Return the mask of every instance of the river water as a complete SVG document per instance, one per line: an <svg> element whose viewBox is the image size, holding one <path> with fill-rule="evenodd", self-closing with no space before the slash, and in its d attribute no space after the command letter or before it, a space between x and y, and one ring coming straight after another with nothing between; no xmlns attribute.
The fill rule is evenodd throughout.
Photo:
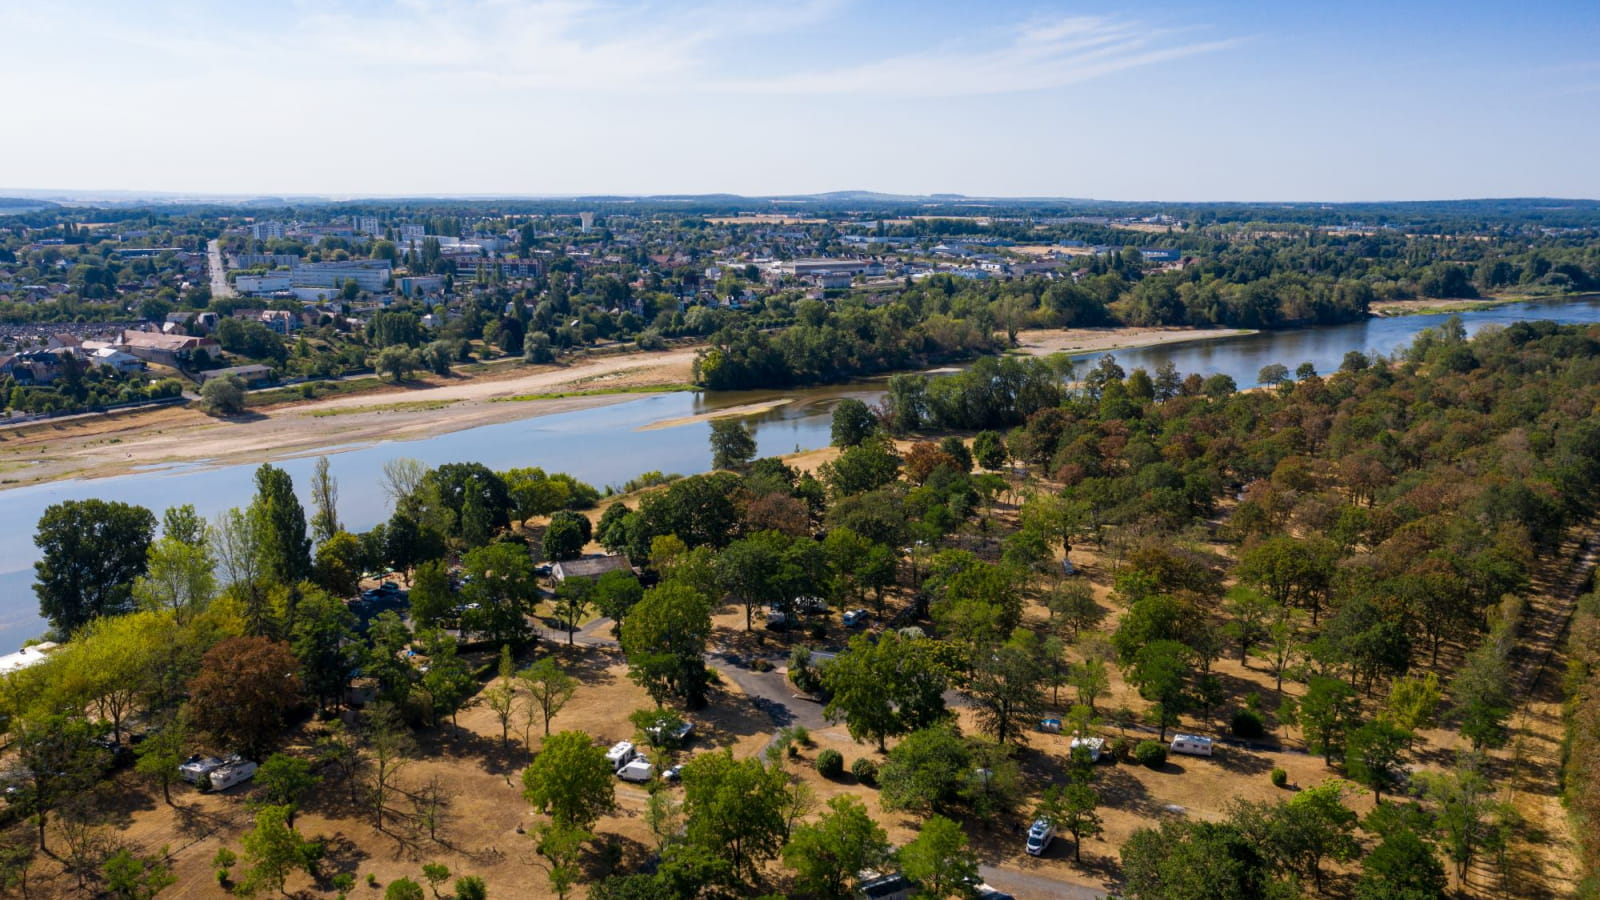
<svg viewBox="0 0 1600 900"><path fill-rule="evenodd" d="M598 486L619 485L648 470L692 475L710 468L709 424L703 421L661 428L645 426L740 405L783 399L791 401L749 418L762 457L827 446L832 406L847 396L875 403L883 394L882 380L790 391L723 392L711 397L688 392L652 395L591 409L474 428L416 440L324 448L340 486L339 515L346 529L361 531L388 517L387 501L379 487L383 462L394 457L410 456L430 465L475 460L497 470L522 465L567 472ZM64 481L0 491L5 527L0 533L0 654L44 630L32 589L33 527L48 504L92 497L144 505L159 514L167 506L190 502L206 517L250 501L255 467L214 460L101 479ZM1336 370L1348 350L1387 355L1408 344L1417 331L1443 323L1445 315L1416 315L1118 351L1114 355L1126 371L1141 366L1151 370L1170 359L1181 373L1228 374L1242 387L1254 384L1260 367L1278 362L1292 369L1307 361L1323 374ZM1459 314L1469 332L1531 318L1570 323L1600 323L1600 297L1565 301L1511 304ZM307 491L314 456L275 461L292 476L309 511Z"/></svg>

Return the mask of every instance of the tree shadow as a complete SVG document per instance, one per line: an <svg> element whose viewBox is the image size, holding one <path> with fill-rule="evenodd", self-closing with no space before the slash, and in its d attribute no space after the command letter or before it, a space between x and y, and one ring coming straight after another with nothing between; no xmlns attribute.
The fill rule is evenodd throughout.
<svg viewBox="0 0 1600 900"><path fill-rule="evenodd" d="M1162 806L1155 801L1146 787L1123 766L1108 768L1096 780L1095 787L1103 805L1116 808L1141 816L1154 816L1162 812Z"/></svg>
<svg viewBox="0 0 1600 900"><path fill-rule="evenodd" d="M1235 774L1258 775L1270 771L1274 766L1272 760L1260 755L1241 748L1224 745L1211 758L1212 762L1227 771Z"/></svg>

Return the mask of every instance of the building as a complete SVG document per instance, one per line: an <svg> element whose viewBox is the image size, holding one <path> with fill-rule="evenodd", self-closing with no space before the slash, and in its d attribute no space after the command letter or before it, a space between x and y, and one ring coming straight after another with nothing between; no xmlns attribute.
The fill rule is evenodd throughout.
<svg viewBox="0 0 1600 900"><path fill-rule="evenodd" d="M263 241L285 238L285 229L283 223L276 221L256 222L250 226L250 233L253 239Z"/></svg>
<svg viewBox="0 0 1600 900"><path fill-rule="evenodd" d="M88 360L92 365L101 366L109 366L120 374L126 375L145 370L146 366L144 361L125 351L112 347L103 347L88 354Z"/></svg>
<svg viewBox="0 0 1600 900"><path fill-rule="evenodd" d="M203 350L212 356L220 352L220 345L212 338L182 335L171 335L154 332L134 331L129 330L122 333L122 349L136 357L148 362L177 367L189 362L197 351Z"/></svg>
<svg viewBox="0 0 1600 900"><path fill-rule="evenodd" d="M380 226L378 218L374 216L361 216L355 218L355 228L359 233L374 237L381 237L383 232Z"/></svg>
<svg viewBox="0 0 1600 900"><path fill-rule="evenodd" d="M243 294L250 295L268 294L288 290L292 287L291 272L283 271L281 272L272 272L260 275L239 275L235 277L234 286L237 291Z"/></svg>
<svg viewBox="0 0 1600 900"><path fill-rule="evenodd" d="M1174 262L1181 259L1182 251L1177 249L1153 248L1143 248L1138 251L1147 262Z"/></svg>
<svg viewBox="0 0 1600 900"><path fill-rule="evenodd" d="M804 277L824 274L867 275L881 275L883 271L882 264L872 260L858 259L841 259L815 258L778 262L773 265L771 270L785 276Z"/></svg>
<svg viewBox="0 0 1600 900"><path fill-rule="evenodd" d="M415 297L442 293L444 288L444 276L433 276L408 276L395 279L395 289L398 294L407 297Z"/></svg>
<svg viewBox="0 0 1600 900"><path fill-rule="evenodd" d="M422 225L398 225L394 227L395 241L399 244L421 244L426 234L426 228Z"/></svg>
<svg viewBox="0 0 1600 900"><path fill-rule="evenodd" d="M388 290L391 276L391 263L386 260L354 260L303 264L293 268L289 274L291 288L325 288L342 289L346 281L354 280L361 290L371 293L376 293Z"/></svg>

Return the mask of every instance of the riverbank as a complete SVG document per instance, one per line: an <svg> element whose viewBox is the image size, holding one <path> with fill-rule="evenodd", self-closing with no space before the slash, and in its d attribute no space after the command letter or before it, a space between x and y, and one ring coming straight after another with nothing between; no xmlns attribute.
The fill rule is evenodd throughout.
<svg viewBox="0 0 1600 900"><path fill-rule="evenodd" d="M626 402L648 393L682 389L692 378L692 364L699 347L682 347L663 352L634 352L580 359L568 364L447 378L428 377L375 391L262 407L234 419L215 419L192 409L178 408L0 429L0 489L72 478L93 478L192 464L247 464L347 450L389 440L413 440L484 426ZM1121 328L1030 330L1019 335L1018 354L1095 353L1247 334L1238 329ZM700 420L698 416L656 425L668 427Z"/></svg>
<svg viewBox="0 0 1600 900"><path fill-rule="evenodd" d="M1472 312L1522 302L1560 302L1590 300L1600 298L1600 293L1573 293L1548 295L1516 294L1504 294L1483 298L1439 298L1396 301L1381 301L1370 304L1369 310L1372 315L1382 317Z"/></svg>

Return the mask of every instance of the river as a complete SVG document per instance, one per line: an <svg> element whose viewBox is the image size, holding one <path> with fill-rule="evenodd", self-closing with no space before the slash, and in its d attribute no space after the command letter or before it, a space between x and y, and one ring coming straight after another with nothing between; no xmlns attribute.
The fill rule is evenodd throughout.
<svg viewBox="0 0 1600 900"><path fill-rule="evenodd" d="M479 427L417 440L325 448L340 487L339 514L346 529L363 530L388 517L387 502L379 486L383 461L406 455L430 464L475 460L495 469L529 465L568 473L598 486L619 485L646 471L691 474L709 469L709 424L703 421L661 428L645 426L734 406L785 399L790 401L748 418L763 457L827 446L832 406L847 396L875 402L883 395L882 380L781 392L730 392L709 396L687 392L654 395L598 408ZM47 506L64 500L95 497L143 505L158 513L173 504L192 503L206 517L249 501L255 467L212 462L160 467L119 477L65 481L0 491L7 526L0 536L0 653L45 630L31 586L37 551L32 542L32 527ZM1228 374L1242 387L1253 385L1260 367L1279 362L1291 368L1308 361L1321 373L1333 372L1349 350L1386 355L1409 343L1417 331L1443 323L1446 314L1376 318L1344 325L1269 332L1114 352L1124 369L1142 366L1150 370L1169 360L1183 373ZM1517 303L1458 314L1469 332L1530 318L1573 323L1600 323L1600 297L1559 302ZM289 472L309 509L306 490L315 457L305 456L275 462Z"/></svg>

